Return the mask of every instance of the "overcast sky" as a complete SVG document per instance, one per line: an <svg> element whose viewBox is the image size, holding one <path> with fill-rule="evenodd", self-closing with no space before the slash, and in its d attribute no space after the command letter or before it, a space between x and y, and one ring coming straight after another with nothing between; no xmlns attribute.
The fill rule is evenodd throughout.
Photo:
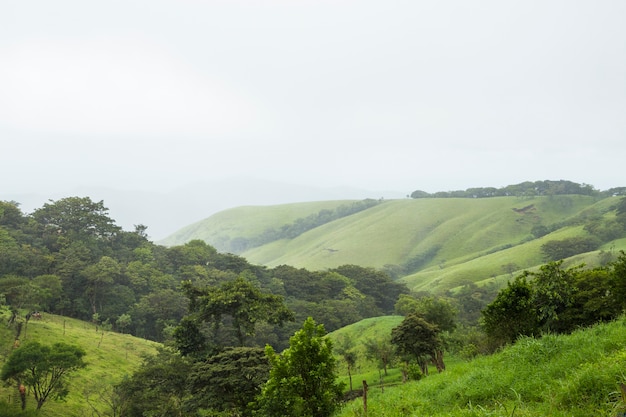
<svg viewBox="0 0 626 417"><path fill-rule="evenodd" d="M0 4L0 193L61 191L76 186L103 186L124 189L156 190L233 177L249 177L320 186L350 186L373 189L440 191L480 186L503 186L528 180L565 179L594 185L600 189L626 185L626 0L419 1L283 0L125 0L121 1L3 0Z"/></svg>

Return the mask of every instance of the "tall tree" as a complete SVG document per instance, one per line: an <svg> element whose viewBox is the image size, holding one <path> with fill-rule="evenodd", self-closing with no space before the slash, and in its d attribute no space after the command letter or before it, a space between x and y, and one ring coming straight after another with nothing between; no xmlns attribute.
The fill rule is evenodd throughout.
<svg viewBox="0 0 626 417"><path fill-rule="evenodd" d="M339 405L344 385L336 382L336 362L332 352L332 343L326 336L323 324L317 325L313 319L309 317L304 323L302 329L296 332L290 340L290 347L279 355L268 345L265 350L271 365L270 378L264 386L258 402L262 416L269 417L330 417Z"/></svg>
<svg viewBox="0 0 626 417"><path fill-rule="evenodd" d="M286 321L293 320L293 313L284 305L282 296L262 292L259 288L245 278L241 273L234 281L226 282L219 286L202 289L195 287L189 282L184 283L185 292L190 299L190 312L196 313L200 320L212 324L215 331L221 326L223 317L229 317L239 346L244 346L247 337L254 335L256 323L260 321L280 325Z"/></svg>
<svg viewBox="0 0 626 417"><path fill-rule="evenodd" d="M30 342L15 350L8 357L0 373L0 378L5 381L11 379L30 388L37 402L36 408L40 409L49 397L53 396L60 399L66 396L69 391L65 382L71 373L87 365L82 359L86 353L82 348L64 343L57 343L51 346L43 345L37 342Z"/></svg>
<svg viewBox="0 0 626 417"><path fill-rule="evenodd" d="M399 354L413 357L420 365L424 374L428 373L427 365L429 358L435 360L437 356L437 351L441 349L442 343L439 337L439 330L436 325L429 323L420 316L416 314L410 314L404 319L400 325L392 329L391 343L395 345ZM443 370L438 366L439 371Z"/></svg>
<svg viewBox="0 0 626 417"><path fill-rule="evenodd" d="M240 347L229 348L203 361L194 363L187 380L191 395L188 404L197 409L213 409L230 412L230 415L245 416L251 415L251 409L249 405L256 396L260 394L262 385L268 380L270 365L262 348Z"/></svg>
<svg viewBox="0 0 626 417"><path fill-rule="evenodd" d="M502 289L498 294L495 299L482 310L482 322L485 330L488 336L496 345L500 345L513 342L518 336L523 335L529 336L538 333L539 327L539 318L534 303L534 291L527 279L529 273L524 273L508 283L506 288Z"/></svg>
<svg viewBox="0 0 626 417"><path fill-rule="evenodd" d="M375 339L366 339L364 343L365 349L365 354L367 359L378 363L379 369L383 369L385 376L388 374L387 370L394 360L395 354L393 344L392 346L390 335L386 337Z"/></svg>
<svg viewBox="0 0 626 417"><path fill-rule="evenodd" d="M341 357L346 364L348 374L349 378L350 391L354 390L353 389L352 378L352 372L356 365L357 358L357 354L354 349L354 341L346 336L339 338L336 343L336 348L335 350Z"/></svg>

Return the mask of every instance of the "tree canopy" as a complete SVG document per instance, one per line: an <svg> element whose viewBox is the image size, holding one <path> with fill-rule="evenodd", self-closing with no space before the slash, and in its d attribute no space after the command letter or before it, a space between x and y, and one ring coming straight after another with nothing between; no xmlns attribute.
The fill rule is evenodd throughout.
<svg viewBox="0 0 626 417"><path fill-rule="evenodd" d="M66 382L70 374L86 365L83 359L86 353L82 348L64 343L56 343L50 346L41 344L37 342L29 342L15 350L9 355L0 372L0 379L5 381L11 379L19 384L23 384L31 390L37 403L37 409L41 408L48 398L52 397L61 399L67 395L68 391Z"/></svg>
<svg viewBox="0 0 626 417"><path fill-rule="evenodd" d="M269 417L330 417L337 408L342 397L343 385L336 381L335 359L332 353L332 343L326 336L323 324L316 324L312 318L308 318L304 323L301 329L295 333L290 340L290 346L281 354L277 354L271 346L266 346L266 352L271 365L270 376L261 393L258 402L261 415Z"/></svg>

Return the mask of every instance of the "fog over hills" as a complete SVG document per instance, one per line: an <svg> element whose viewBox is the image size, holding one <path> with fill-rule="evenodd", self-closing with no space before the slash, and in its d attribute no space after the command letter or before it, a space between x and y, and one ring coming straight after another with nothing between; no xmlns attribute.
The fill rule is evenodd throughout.
<svg viewBox="0 0 626 417"><path fill-rule="evenodd" d="M151 240L157 241L185 226L208 217L224 209L247 205L270 205L286 203L343 199L383 198L387 199L404 198L413 190L394 191L390 190L368 190L351 187L318 187L262 180L241 178L226 180L197 182L163 191L129 190L97 186L93 187L85 186L74 187L63 192L43 193L0 193L0 200L15 201L19 203L23 212L30 213L50 200L58 200L69 196L89 197L94 201L103 200L111 218L120 226L126 230L134 230L134 225L142 224L148 227L147 232Z"/></svg>

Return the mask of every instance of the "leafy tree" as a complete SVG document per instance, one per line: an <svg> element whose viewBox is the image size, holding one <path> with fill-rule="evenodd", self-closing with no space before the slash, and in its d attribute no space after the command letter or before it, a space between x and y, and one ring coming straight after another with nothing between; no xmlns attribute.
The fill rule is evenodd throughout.
<svg viewBox="0 0 626 417"><path fill-rule="evenodd" d="M558 330L559 322L559 315L572 305L575 292L577 291L575 285L575 277L582 267L580 266L566 270L561 268L563 261L551 262L540 267L539 271L528 274L534 278L532 283L534 290L532 302L537 313L542 329L549 331L550 329Z"/></svg>
<svg viewBox="0 0 626 417"><path fill-rule="evenodd" d="M395 282L391 278L388 274L382 271L378 271L373 268L368 268L355 265L344 265L332 270L354 281L354 285L360 292L373 299L380 312L384 314L389 314L393 312L394 306L400 295L408 293L408 289L404 284Z"/></svg>
<svg viewBox="0 0 626 417"><path fill-rule="evenodd" d="M244 346L246 338L255 334L255 324L260 321L278 325L293 319L293 313L284 305L282 296L262 292L260 289L240 275L234 281L226 282L219 286L202 289L194 287L188 281L183 284L186 293L190 300L190 311L197 314L201 321L211 323L216 331L221 327L223 317L228 316L231 320L231 324L240 347Z"/></svg>
<svg viewBox="0 0 626 417"><path fill-rule="evenodd" d="M611 266L612 284L612 288L614 288L615 295L618 302L621 302L621 307L626 310L626 252L621 250L617 259ZM625 197L622 201L626 201Z"/></svg>
<svg viewBox="0 0 626 417"><path fill-rule="evenodd" d="M8 357L0 373L0 379L6 381L10 379L14 380L18 385L23 384L31 390L37 402L37 409L41 408L47 399L51 396L61 399L69 393L66 383L67 379L71 373L87 365L82 359L86 353L79 347L62 343L56 343L50 346L44 345L37 342L30 342L15 350Z"/></svg>
<svg viewBox="0 0 626 417"><path fill-rule="evenodd" d="M412 313L405 317L400 325L392 329L391 338L391 343L395 345L398 353L404 355L412 357L419 363L424 375L428 374L427 364L429 359L435 359L437 356L437 351L441 350L442 342L439 336L440 329L435 325L428 322L418 314ZM439 371L444 370L438 368Z"/></svg>
<svg viewBox="0 0 626 417"><path fill-rule="evenodd" d="M262 385L268 380L270 365L262 348L238 347L228 348L204 361L194 363L187 380L191 396L187 404L194 409L215 409L219 411L230 411L230 415L247 416L251 415L251 409L249 405L256 396L260 394Z"/></svg>
<svg viewBox="0 0 626 417"><path fill-rule="evenodd" d="M495 299L482 310L482 316L483 326L489 338L498 345L512 343L515 339L521 335L529 336L537 333L539 329L539 319L534 304L534 291L527 279L529 273L525 273L518 276L503 289L499 292Z"/></svg>
<svg viewBox="0 0 626 417"><path fill-rule="evenodd" d="M137 417L152 416L156 417L183 416L185 402L187 398L187 386L186 382L192 365L187 360L171 350L161 348L156 355L145 358L140 368L130 377L123 380L115 389L120 405L121 411L119 415L127 417Z"/></svg>
<svg viewBox="0 0 626 417"><path fill-rule="evenodd" d="M296 332L290 339L290 347L281 354L277 354L271 346L267 346L265 350L271 364L270 377L264 386L258 401L260 416L275 417L330 417L339 405L344 385L336 382L335 358L332 353L332 343L326 336L323 324L317 325L310 316L304 323L302 329Z"/></svg>
<svg viewBox="0 0 626 417"><path fill-rule="evenodd" d="M337 339L337 345L335 350L342 358L346 365L349 378L350 391L354 390L353 389L352 378L352 372L356 365L357 355L354 349L354 343L351 339L346 336Z"/></svg>
<svg viewBox="0 0 626 417"><path fill-rule="evenodd" d="M86 278L88 283L87 292L93 314L102 310L102 302L103 294L116 280L121 273L121 268L118 262L114 259L108 256L103 256L98 262L87 267L83 272L83 274Z"/></svg>
<svg viewBox="0 0 626 417"><path fill-rule="evenodd" d="M395 308L397 313L405 316L414 313L419 315L424 318L427 322L437 325L441 331L453 331L456 326L456 317L458 313L457 309L453 305L451 300L441 297L430 296L416 297L405 294L401 294Z"/></svg>
<svg viewBox="0 0 626 417"><path fill-rule="evenodd" d="M389 337L374 339L368 339L364 341L365 353L367 359L378 363L379 369L383 369L385 376L388 374L387 370L393 361L395 354L393 344L392 346L390 335Z"/></svg>
<svg viewBox="0 0 626 417"><path fill-rule="evenodd" d="M582 270L575 271L573 286L576 290L571 294L567 308L559 312L558 320L552 328L554 330L567 332L582 326L589 326L602 321L609 321L619 316L622 312L622 304L614 289L612 272L610 268L597 268L589 270Z"/></svg>
<svg viewBox="0 0 626 417"><path fill-rule="evenodd" d="M116 327L119 331L123 333L130 325L132 321L132 319L130 315L126 313L120 315L117 319L115 323Z"/></svg>

